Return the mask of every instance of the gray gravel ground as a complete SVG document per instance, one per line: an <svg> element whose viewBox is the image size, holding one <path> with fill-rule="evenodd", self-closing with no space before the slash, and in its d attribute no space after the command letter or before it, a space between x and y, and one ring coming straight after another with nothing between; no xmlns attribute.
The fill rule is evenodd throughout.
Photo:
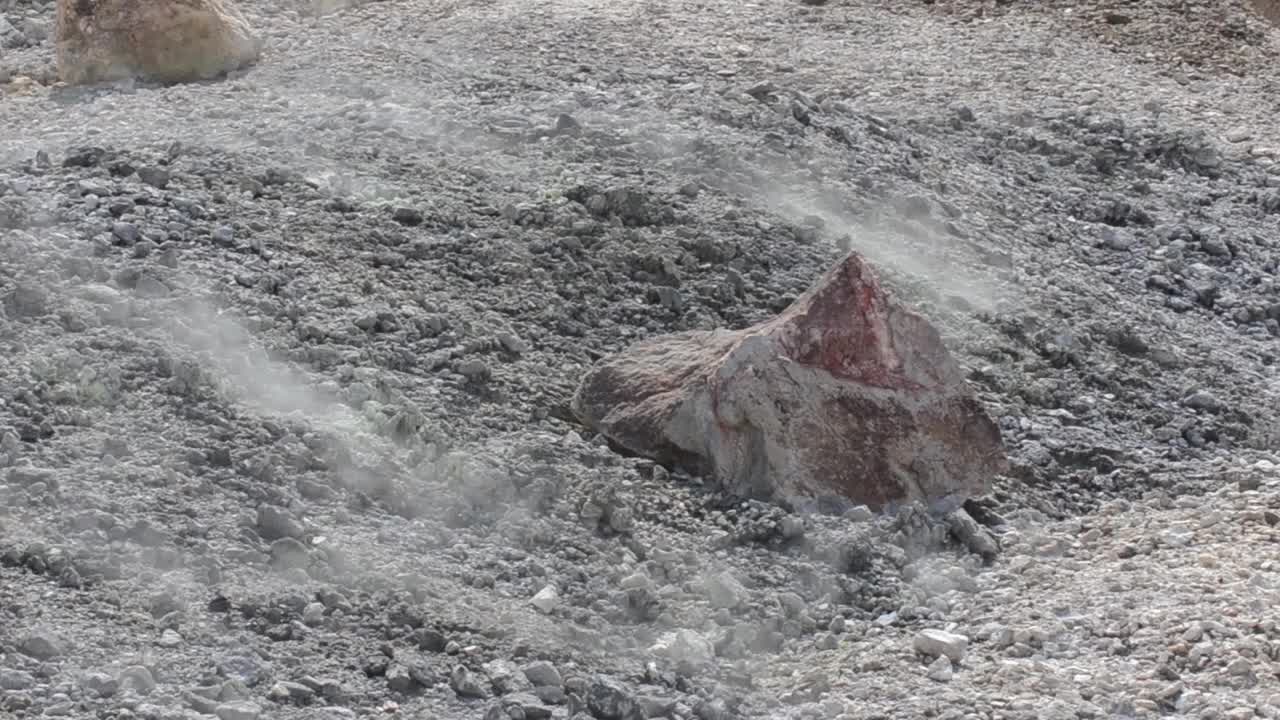
<svg viewBox="0 0 1280 720"><path fill-rule="evenodd" d="M124 718L785 718L1280 718L1277 538L1280 508L1280 425L1275 418L1280 301L1280 133L1275 126L1280 35L1236 2L1021 3L741 2L385 2L345 8L247 3L246 12L269 41L262 63L237 77L196 86L63 88L52 83L51 4L0 0L0 273L0 716ZM1008 440L1014 470L968 510L998 538L1002 552L988 562L955 541L956 526L911 508L894 517L800 515L723 496L699 481L613 452L573 421L566 408L577 379L593 361L654 333L750 324L778 311L848 247L874 258L897 291L936 321Z"/></svg>

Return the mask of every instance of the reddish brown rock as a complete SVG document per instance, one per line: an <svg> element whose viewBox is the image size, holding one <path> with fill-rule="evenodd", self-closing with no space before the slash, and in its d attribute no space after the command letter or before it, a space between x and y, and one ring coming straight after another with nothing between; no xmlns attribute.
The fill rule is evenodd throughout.
<svg viewBox="0 0 1280 720"><path fill-rule="evenodd" d="M212 79L243 68L258 60L263 43L231 0L56 0L56 62L62 81L72 85L136 78L165 83L177 83Z"/></svg>
<svg viewBox="0 0 1280 720"><path fill-rule="evenodd" d="M582 381L571 406L581 420L627 450L709 476L734 493L803 505L809 500L842 500L881 509L901 501L935 503L982 494L1007 464L999 430L967 388L961 369L945 348L937 331L921 316L897 303L883 290L869 265L855 252L822 277L790 307L774 319L740 331L687 332L650 339L596 365Z"/></svg>

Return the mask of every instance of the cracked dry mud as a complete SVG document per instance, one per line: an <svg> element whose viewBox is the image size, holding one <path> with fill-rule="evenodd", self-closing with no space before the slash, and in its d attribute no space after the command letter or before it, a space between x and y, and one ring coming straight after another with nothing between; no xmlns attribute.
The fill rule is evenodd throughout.
<svg viewBox="0 0 1280 720"><path fill-rule="evenodd" d="M0 717L118 718L903 718L1280 717L1277 536L1280 514L1280 424L1275 420L1280 254L1279 32L1241 2L777 2L395 1L347 7L247 2L242 9L267 41L261 62L227 80L193 85L52 86L51 3L0 0L0 438ZM1007 442L1013 467L971 510L1001 544L990 564L955 541L945 522L911 507L891 517L802 515L721 495L701 481L613 451L574 421L567 405L583 372L600 358L661 332L746 326L775 314L851 247L871 258L896 293L936 323Z"/></svg>

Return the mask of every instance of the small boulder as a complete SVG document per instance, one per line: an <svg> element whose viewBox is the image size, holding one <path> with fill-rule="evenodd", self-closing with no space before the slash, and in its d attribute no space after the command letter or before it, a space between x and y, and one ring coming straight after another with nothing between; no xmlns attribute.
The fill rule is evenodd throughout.
<svg viewBox="0 0 1280 720"><path fill-rule="evenodd" d="M32 688L36 683L36 679L31 673L23 671L3 668L0 668L0 690L7 691L22 691Z"/></svg>
<svg viewBox="0 0 1280 720"><path fill-rule="evenodd" d="M215 709L214 713L219 720L258 720L262 715L262 709L255 704L245 701L236 701L218 705Z"/></svg>
<svg viewBox="0 0 1280 720"><path fill-rule="evenodd" d="M734 610L745 603L748 598L748 591L731 572L726 571L708 576L701 582L701 589L713 608Z"/></svg>
<svg viewBox="0 0 1280 720"><path fill-rule="evenodd" d="M483 665L484 675L488 677L494 692L500 695L532 690L533 686L522 672L512 663L503 659L495 659Z"/></svg>
<svg viewBox="0 0 1280 720"><path fill-rule="evenodd" d="M490 694L482 677L463 666L456 666L452 671L449 678L450 685L458 697L471 698L487 698Z"/></svg>
<svg viewBox="0 0 1280 720"><path fill-rule="evenodd" d="M937 682L945 683L950 682L954 675L954 670L952 661L945 656L939 656L929 665L926 673L929 678Z"/></svg>
<svg viewBox="0 0 1280 720"><path fill-rule="evenodd" d="M539 592L534 595L530 602L537 609L544 614L550 614L558 604L559 594L556 588L552 585L548 584L542 588Z"/></svg>
<svg viewBox="0 0 1280 720"><path fill-rule="evenodd" d="M972 552L978 555L987 563L993 562L998 555L1000 550L999 545L992 533L978 523L962 506L947 515L946 520L950 533L962 544Z"/></svg>
<svg viewBox="0 0 1280 720"><path fill-rule="evenodd" d="M523 669L525 676L534 687L561 687L563 683L562 676L553 664L547 661L535 661L527 665Z"/></svg>
<svg viewBox="0 0 1280 720"><path fill-rule="evenodd" d="M613 679L601 676L596 678L589 686L585 699L590 715L601 720L636 720L640 715L640 708L634 696L620 683Z"/></svg>
<svg viewBox="0 0 1280 720"><path fill-rule="evenodd" d="M37 630L30 633L23 638L18 648L21 653L38 660L49 660L66 654L66 643L62 638L47 630Z"/></svg>
<svg viewBox="0 0 1280 720"><path fill-rule="evenodd" d="M949 502L986 493L992 477L1008 468L999 429L969 390L963 372L926 319L890 298L863 257L852 252L776 318L739 331L687 332L651 338L597 364L584 376L571 405L580 420L626 450L712 478L733 494L805 506L817 501L882 509L903 502Z"/></svg>
<svg viewBox="0 0 1280 720"><path fill-rule="evenodd" d="M650 648L650 652L669 661L676 666L698 668L712 665L715 660L715 650L712 642L696 631L684 629L663 634Z"/></svg>
<svg viewBox="0 0 1280 720"><path fill-rule="evenodd" d="M926 629L919 632L912 641L913 648L917 653L931 658L946 657L953 663L957 664L961 663L967 650L969 639L965 636L937 629Z"/></svg>
<svg viewBox="0 0 1280 720"><path fill-rule="evenodd" d="M59 74L64 82L73 85L133 78L165 83L177 83L212 79L253 64L260 56L262 44L238 9L227 0L56 0L56 60Z"/></svg>

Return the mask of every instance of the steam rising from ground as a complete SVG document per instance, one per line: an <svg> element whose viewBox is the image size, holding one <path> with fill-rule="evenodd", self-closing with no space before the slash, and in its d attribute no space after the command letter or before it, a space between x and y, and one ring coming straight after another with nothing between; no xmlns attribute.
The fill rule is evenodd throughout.
<svg viewBox="0 0 1280 720"><path fill-rule="evenodd" d="M321 386L305 370L267 352L262 338L237 319L203 300L174 301L157 324L172 348L198 363L199 373L233 399L255 412L293 419L326 435L357 463L336 469L349 487L383 486L392 480L377 470L385 460L404 458L408 453L387 437L386 426L362 409L367 404L335 385ZM720 186L760 210L800 226L820 219L824 238L836 242L843 238L875 263L922 280L942 293L961 297L983 310L994 304L995 289L979 278L965 275L950 260L940 238L914 236L873 218L860 217L839 197L810 183L795 183L784 167L748 167L752 180L747 186ZM293 86L267 88L262 95L274 108L327 108L320 122L395 131L428 147L447 145L459 156L467 146L489 151L517 143L463 122L466 107L426 103L427 88L381 79L374 90L353 79L333 78L319 69ZM285 151L297 161L296 167L330 192L374 202L400 199L405 190L378 177L361 176L329 149L308 147L305 124L317 119L304 117L279 138L252 130L255 118L230 117L218 136L176 138L252 154L265 146ZM640 120L611 115L607 109L573 111L588 129L608 127L672 161L700 141L695 118L678 118L655 110ZM495 502L501 480L484 478L486 468L460 467L453 472L445 462L422 464L419 481L450 483L477 502ZM107 145L117 128L130 143L174 141L175 125L154 122L140 124L132 116L128 127L103 122L93 143ZM92 112L120 101L113 92L85 92L83 103ZM683 164L677 169L714 185L718 169ZM350 553L377 556L377 543L352 537L347 546ZM483 162L516 166L524 161L517 154L486 153ZM317 15L348 5L344 0L318 0ZM70 137L42 137L39 144L69 144ZM349 101L365 108L345 111L338 106ZM362 568L372 575L381 569L372 563ZM187 278L186 287L200 287L194 278ZM135 91L126 86L118 92L127 96ZM202 588L191 585L192 597ZM371 49L387 50L385 43Z"/></svg>
<svg viewBox="0 0 1280 720"><path fill-rule="evenodd" d="M192 351L224 380L226 389L247 405L268 414L297 415L333 431L350 432L370 429L367 422L356 414L335 395L321 390L308 381L303 372L272 358L248 330L233 318L199 300L183 302L180 313L163 319L165 325L179 344Z"/></svg>
<svg viewBox="0 0 1280 720"><path fill-rule="evenodd" d="M878 266L895 271L911 279L924 281L940 295L961 298L976 309L989 312L995 310L999 290L988 280L966 271L952 260L945 251L948 240L921 228L921 236L913 236L903 229L884 226L875 219L858 221L829 194L813 191L801 192L793 188L767 185L760 190L760 198L764 205L795 224L802 224L815 218L821 221L829 236L837 239L844 249L856 250Z"/></svg>
<svg viewBox="0 0 1280 720"><path fill-rule="evenodd" d="M752 147L753 139L748 133L734 139L742 145L726 144L725 136L735 131L720 127L716 133L703 133L698 118L684 118L652 108L622 117L597 110L583 115L585 127L606 131L626 140L645 157L699 181L771 217L794 226L820 229L819 237L840 252L857 251L897 284L914 286L924 297L958 300L970 310L993 313L1002 302L1013 300L1019 293L1007 283L997 281L978 257L974 245L944 232L937 216L942 213L924 194L911 195L911 185L887 188L895 198L870 204L822 182L821 173L844 176L839 153L825 154L819 149L807 159L781 155L770 150L744 153L740 147ZM886 178L873 178L883 189Z"/></svg>
<svg viewBox="0 0 1280 720"><path fill-rule="evenodd" d="M360 393L345 392L334 383L319 385L302 370L270 354L259 339L234 317L197 298L174 306L175 314L162 319L162 327L179 346L192 354L201 363L201 372L207 374L228 397L259 413L295 420L323 434L336 452L337 463L334 469L348 486L367 491L376 486L385 487L393 480L377 470L405 453L387 436L385 420L379 421L366 400L390 401L385 388L363 386Z"/></svg>

